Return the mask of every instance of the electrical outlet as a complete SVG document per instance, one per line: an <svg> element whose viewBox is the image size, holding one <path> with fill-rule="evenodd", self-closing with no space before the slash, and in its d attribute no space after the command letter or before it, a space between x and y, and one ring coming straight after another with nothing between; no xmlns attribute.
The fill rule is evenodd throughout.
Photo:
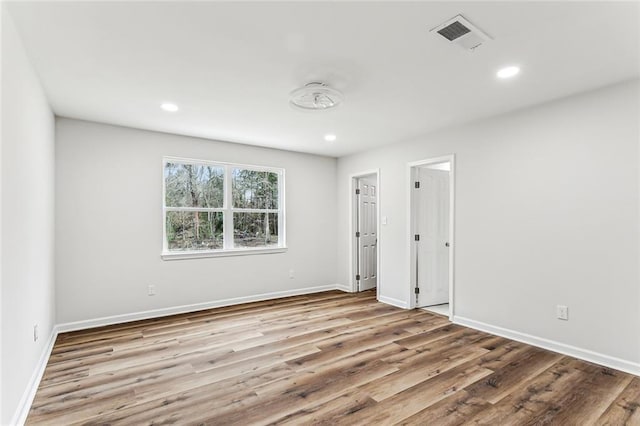
<svg viewBox="0 0 640 426"><path fill-rule="evenodd" d="M292 269L290 269L289 272L289 277L290 279L294 279L295 277L295 271Z"/></svg>
<svg viewBox="0 0 640 426"><path fill-rule="evenodd" d="M557 318L563 320L568 320L568 307L564 305L557 305Z"/></svg>
<svg viewBox="0 0 640 426"><path fill-rule="evenodd" d="M148 296L152 296L156 295L156 286L154 285L148 285Z"/></svg>
<svg viewBox="0 0 640 426"><path fill-rule="evenodd" d="M33 339L35 343L38 339L38 326L36 323L33 327Z"/></svg>

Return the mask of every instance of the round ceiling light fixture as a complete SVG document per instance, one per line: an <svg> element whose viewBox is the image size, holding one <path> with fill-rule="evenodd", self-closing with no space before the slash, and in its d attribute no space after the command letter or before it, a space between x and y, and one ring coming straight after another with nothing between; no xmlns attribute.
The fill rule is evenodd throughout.
<svg viewBox="0 0 640 426"><path fill-rule="evenodd" d="M336 141L337 137L335 134L329 133L324 136L325 141L329 142L333 142Z"/></svg>
<svg viewBox="0 0 640 426"><path fill-rule="evenodd" d="M305 110L325 110L333 108L337 106L342 102L344 98L341 92L328 86L324 83L320 82L310 82L304 86L295 90L290 93L290 103L297 108Z"/></svg>

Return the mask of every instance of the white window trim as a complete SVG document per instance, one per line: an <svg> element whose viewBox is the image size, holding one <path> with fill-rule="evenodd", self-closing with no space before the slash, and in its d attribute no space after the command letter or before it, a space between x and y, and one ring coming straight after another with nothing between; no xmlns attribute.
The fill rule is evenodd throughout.
<svg viewBox="0 0 640 426"><path fill-rule="evenodd" d="M285 169L276 167L252 165L177 157L167 156L162 158L162 227L163 245L161 255L162 260L174 260L261 254L282 253L287 251L286 239L285 196ZM224 216L223 223L223 234L233 236L233 219L228 220L229 216L233 216L233 212L263 212L278 213L279 245L274 247L240 248L231 247L233 238L224 238L224 248L216 250L178 251L169 251L166 232L166 211L201 211L222 212ZM172 162L187 164L198 164L215 166L224 168L224 199L222 208L167 207L165 204L166 200L166 191L164 171L166 163ZM240 168L248 170L271 172L278 174L278 209L248 209L232 208L232 188L231 173L233 168Z"/></svg>

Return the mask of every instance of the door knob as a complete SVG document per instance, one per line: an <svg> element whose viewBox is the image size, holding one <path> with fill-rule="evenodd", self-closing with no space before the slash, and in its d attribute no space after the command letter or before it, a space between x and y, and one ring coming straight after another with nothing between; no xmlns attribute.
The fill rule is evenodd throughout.
<svg viewBox="0 0 640 426"><path fill-rule="evenodd" d="M446 247L450 247L450 246L449 242L446 242L445 245Z"/></svg>

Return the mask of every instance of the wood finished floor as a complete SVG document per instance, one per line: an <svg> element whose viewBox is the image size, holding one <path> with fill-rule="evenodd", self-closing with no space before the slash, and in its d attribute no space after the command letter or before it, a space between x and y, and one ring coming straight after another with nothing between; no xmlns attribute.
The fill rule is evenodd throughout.
<svg viewBox="0 0 640 426"><path fill-rule="evenodd" d="M336 291L222 308L59 335L26 424L218 424L222 425L287 424L449 425L470 424L505 425L537 424L578 425L640 425L640 378L496 336L451 324L445 317L419 310L407 311L376 302L374 293L348 294Z"/></svg>

